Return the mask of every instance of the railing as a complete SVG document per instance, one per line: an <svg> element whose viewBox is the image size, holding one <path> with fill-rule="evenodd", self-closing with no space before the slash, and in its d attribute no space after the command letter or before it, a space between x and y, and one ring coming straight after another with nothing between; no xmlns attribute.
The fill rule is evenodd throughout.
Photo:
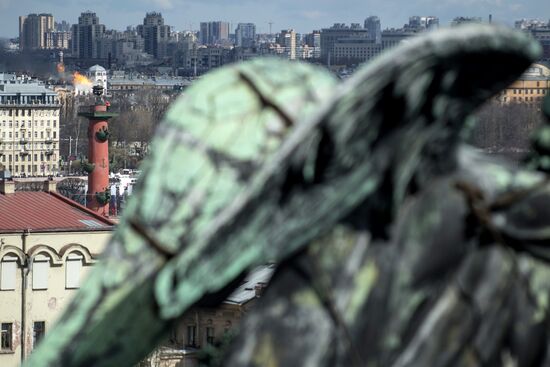
<svg viewBox="0 0 550 367"><path fill-rule="evenodd" d="M46 156L50 156L54 154L54 150L52 149L50 149L45 152Z"/></svg>
<svg viewBox="0 0 550 367"><path fill-rule="evenodd" d="M44 141L46 142L44 143L49 145L53 143L53 140L50 138L48 138Z"/></svg>

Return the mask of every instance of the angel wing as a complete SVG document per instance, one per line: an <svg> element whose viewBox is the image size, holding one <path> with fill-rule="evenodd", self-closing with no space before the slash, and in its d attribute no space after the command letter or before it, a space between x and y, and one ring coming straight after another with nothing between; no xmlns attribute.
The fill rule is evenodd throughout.
<svg viewBox="0 0 550 367"><path fill-rule="evenodd" d="M129 365L138 361L162 338L171 322L199 300L219 295L230 289L239 276L255 265L267 261L282 261L327 231L361 204L365 214L362 226L376 237L383 237L395 211L409 190L428 181L432 175L452 171L454 163L453 154L462 125L472 110L513 80L530 64L540 50L529 38L512 30L473 25L458 32L449 30L421 37L378 59L341 86L335 87L331 78L305 66L269 61L258 61L222 71L200 81L168 114L167 121L154 140L154 151L144 167L144 177L103 260L83 287L59 324L31 357L30 366ZM266 125L280 132L282 126L296 125L278 149L267 141ZM237 122L261 119L257 115L271 117L277 124L266 123L260 128ZM275 96L285 97L288 103L274 102ZM390 213L377 220L377 213ZM255 112L247 117L243 110Z"/></svg>

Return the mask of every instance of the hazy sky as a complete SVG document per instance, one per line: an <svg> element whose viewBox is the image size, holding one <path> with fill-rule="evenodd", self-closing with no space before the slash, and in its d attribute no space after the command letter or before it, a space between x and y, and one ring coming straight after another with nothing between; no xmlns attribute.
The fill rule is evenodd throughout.
<svg viewBox="0 0 550 367"><path fill-rule="evenodd" d="M136 25L142 22L145 12L150 11L161 11L167 25L175 26L176 30L197 29L200 21L217 20L224 20L235 24L239 22L255 22L260 33L269 31L268 22L273 21L273 32L286 28L293 28L300 32L307 32L329 26L335 22L362 22L367 15L378 15L381 19L382 27L399 27L406 23L409 15L434 15L440 17L441 23L446 25L454 16L479 16L486 19L491 12L496 21L512 24L514 20L522 18L535 18L550 19L550 0L375 0L274 0L270 1L250 0L94 0L0 0L0 10L2 17L0 24L0 36L13 37L18 36L18 16L33 13L47 12L53 14L56 20L64 20L75 24L81 11L90 10L96 12L107 28L123 29L128 25Z"/></svg>

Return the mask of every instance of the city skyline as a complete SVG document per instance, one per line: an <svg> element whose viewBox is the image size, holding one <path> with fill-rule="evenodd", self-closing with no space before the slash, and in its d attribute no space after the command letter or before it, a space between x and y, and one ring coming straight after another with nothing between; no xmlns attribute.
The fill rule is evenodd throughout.
<svg viewBox="0 0 550 367"><path fill-rule="evenodd" d="M64 1L58 0L41 1L30 0L23 3L12 0L0 0L0 9L4 14L5 21L0 24L0 36L12 38L18 35L18 16L33 13L52 13L57 21L64 20L72 24L76 23L81 12L88 10L96 12L108 29L124 29L130 25L134 26L141 23L146 12L157 11L162 12L166 22L177 30L198 29L200 22L218 20L230 22L232 33L238 23L256 23L258 33L267 33L269 29L269 21L273 23L273 32L291 28L301 33L309 32L314 29L326 28L336 22L343 23L363 23L364 19L371 15L379 15L383 28L400 27L413 15L433 15L439 17L442 25L448 25L455 16L476 16L486 20L491 13L495 22L513 25L514 21L523 18L540 18L546 21L550 18L550 2L543 0L534 0L524 4L509 0L462 1L450 0L439 1L431 0L424 0L413 3L401 0L383 2L375 1L344 0L337 3L328 0L308 1L294 1L282 0L265 3L261 3L245 0L238 3L226 4L220 0L216 0L206 3L196 0L120 0L113 9L112 2L98 0L91 7L89 1L81 0Z"/></svg>

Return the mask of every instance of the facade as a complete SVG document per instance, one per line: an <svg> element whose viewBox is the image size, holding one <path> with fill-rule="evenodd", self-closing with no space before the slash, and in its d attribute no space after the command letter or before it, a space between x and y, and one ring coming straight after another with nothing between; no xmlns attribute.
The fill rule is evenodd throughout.
<svg viewBox="0 0 550 367"><path fill-rule="evenodd" d="M236 47L252 47L255 45L256 33L256 28L255 24L251 23L238 23L235 33L236 41Z"/></svg>
<svg viewBox="0 0 550 367"><path fill-rule="evenodd" d="M98 40L102 37L105 32L105 25L100 24L99 17L97 17L96 13L90 12L83 12L78 20L78 24L72 25L72 34L71 38L72 42L72 56L83 59L98 58Z"/></svg>
<svg viewBox="0 0 550 367"><path fill-rule="evenodd" d="M215 21L211 22L200 22L200 43L204 45L216 45L221 44L225 41L229 40L229 23L220 21Z"/></svg>
<svg viewBox="0 0 550 367"><path fill-rule="evenodd" d="M107 72L105 68L99 65L95 65L91 67L90 67L87 72L88 79L94 84L92 85L99 85L103 87L104 93L107 93L107 89L108 85L107 80Z"/></svg>
<svg viewBox="0 0 550 367"><path fill-rule="evenodd" d="M379 17L375 16L371 16L367 18L366 19L364 23L364 27L368 32L368 38L375 43L380 44L381 42L381 23Z"/></svg>
<svg viewBox="0 0 550 367"><path fill-rule="evenodd" d="M416 35L416 33L399 29L400 30L389 29L391 30L383 30L381 39L382 41L382 46L384 50L394 47L412 37Z"/></svg>
<svg viewBox="0 0 550 367"><path fill-rule="evenodd" d="M522 76L522 77L504 90L497 96L497 100L504 104L513 103L540 104L546 95L550 93L550 68L547 67L541 64L533 64Z"/></svg>
<svg viewBox="0 0 550 367"><path fill-rule="evenodd" d="M54 31L54 19L52 14L30 14L28 16L19 16L19 28L20 50L24 50L45 49L50 48L48 44L46 34Z"/></svg>
<svg viewBox="0 0 550 367"><path fill-rule="evenodd" d="M112 95L113 94L129 94L141 91L148 91L152 90L165 91L180 91L190 85L191 81L181 78L161 78L149 79L126 77L121 77L117 78L111 78L108 82L108 87Z"/></svg>
<svg viewBox="0 0 550 367"><path fill-rule="evenodd" d="M339 42L346 39L368 39L368 31L357 24L350 26L341 23L337 23L332 26L333 27L322 29L320 38L321 44L321 60L326 63L331 63L334 58L334 45Z"/></svg>
<svg viewBox="0 0 550 367"><path fill-rule="evenodd" d="M58 172L59 148L59 119L60 105L56 93L48 89L42 84L27 77L18 77L12 74L0 74L0 167L9 170L14 176L25 175L52 175Z"/></svg>
<svg viewBox="0 0 550 367"><path fill-rule="evenodd" d="M137 27L138 34L144 39L144 51L158 60L167 56L167 46L170 39L170 26L164 24L164 20L161 13L155 12L147 13L142 24Z"/></svg>
<svg viewBox="0 0 550 367"><path fill-rule="evenodd" d="M254 269L243 282L221 305L214 307L197 307L189 311L183 316L179 325L173 332L169 343L161 348L149 358L148 365L153 366L171 367L188 366L198 366L197 356L200 350L210 345L218 345L228 336L235 331L239 323L244 316L261 296L264 289L267 285L274 271L275 265L265 265Z"/></svg>
<svg viewBox="0 0 550 367"><path fill-rule="evenodd" d="M44 182L44 192L30 192L14 191L14 181L0 181L0 303L2 307L0 311L1 342L0 347L0 365L4 367L17 367L28 356L52 326L79 287L82 278L96 261L108 240L113 229L113 223L60 195L55 192L55 181Z"/></svg>
<svg viewBox="0 0 550 367"><path fill-rule="evenodd" d="M50 31L45 33L45 43L47 49L69 49L69 46L71 38L71 32Z"/></svg>
<svg viewBox="0 0 550 367"><path fill-rule="evenodd" d="M356 39L349 38L334 44L333 51L333 55L332 59L334 64L342 65L357 64L368 61L376 57L382 53L383 48L381 43L377 43L373 40L366 40L362 38Z"/></svg>

